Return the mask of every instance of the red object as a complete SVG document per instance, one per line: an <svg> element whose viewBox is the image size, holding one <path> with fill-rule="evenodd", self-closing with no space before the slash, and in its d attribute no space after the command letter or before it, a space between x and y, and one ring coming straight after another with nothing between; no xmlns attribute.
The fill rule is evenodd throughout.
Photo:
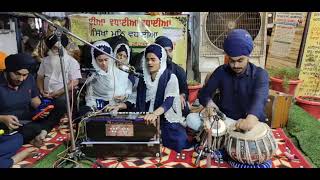
<svg viewBox="0 0 320 180"><path fill-rule="evenodd" d="M179 153L165 147L161 147L162 154L161 158L148 157L142 158L127 158L121 159L113 157L109 157L102 159L98 158L97 161L105 167L108 168L172 168L206 168L206 158L201 158L198 167L195 163L195 159L197 154L193 149L187 150L183 150ZM274 168L312 168L312 165L307 161L299 150L285 134L281 128L277 128L272 131L278 145L277 155L270 159L273 161L272 166ZM231 168L225 158L219 166L225 168ZM211 167L218 167L217 163L213 158L211 161ZM292 156L287 157L287 149L291 150L290 151L290 155L294 155L294 159ZM96 163L91 167L97 168Z"/></svg>
<svg viewBox="0 0 320 180"><path fill-rule="evenodd" d="M34 116L32 118L33 121L38 120L41 115L46 112L49 112L54 109L54 106L52 105L50 105L48 106L40 112Z"/></svg>
<svg viewBox="0 0 320 180"><path fill-rule="evenodd" d="M270 77L271 83L271 89L282 92L287 93L294 96L295 90L298 84L302 82L302 80L289 80L289 92L285 91L285 89L283 87L283 80L278 78L272 77Z"/></svg>
<svg viewBox="0 0 320 180"><path fill-rule="evenodd" d="M189 93L189 97L188 97L189 99L189 103L192 105L197 98L199 90L203 87L202 86L201 84L193 86L188 86Z"/></svg>
<svg viewBox="0 0 320 180"><path fill-rule="evenodd" d="M192 150L182 150L182 152L178 153L168 148L161 147L162 157L160 158L147 157L143 158L139 157L136 158L132 157L122 159L114 157L111 157L102 159L98 158L97 161L105 167L110 168L180 168L200 168L194 164L196 151ZM272 158L273 163L272 166L274 168L301 168L299 167L308 168L312 168L312 165L307 161L299 150L293 143L285 134L281 128L277 128L272 130L275 138L278 145L278 151L277 155ZM60 128L59 129L57 125L49 134L45 141L45 145L40 148L37 152L38 154L34 156L26 158L25 160L13 166L16 168L30 168L34 166L46 157L52 152L62 145L63 145L65 141L69 141L68 137L69 133L69 129L64 128ZM291 149L290 150L290 154L295 154L295 160L291 160L285 156L285 152L287 152L287 148ZM201 168L206 168L206 158L202 158L199 164ZM25 144L20 148L18 152L19 152L33 146L30 144ZM223 161L219 167L230 168L230 166L227 161ZM217 167L217 162L212 159L212 167ZM98 166L94 163L91 167L95 168Z"/></svg>
<svg viewBox="0 0 320 180"><path fill-rule="evenodd" d="M70 134L68 128L62 128L57 125L52 130L49 134L51 134L50 135L46 137L44 145L36 151L36 154L29 156L22 161L13 166L16 168L30 168L36 165L37 165L38 162L42 160L50 154L55 150L65 144L65 142L69 142L68 135ZM35 147L30 144L25 144L17 151L20 152L28 148L33 147Z"/></svg>
<svg viewBox="0 0 320 180"><path fill-rule="evenodd" d="M298 96L300 97L296 97L296 104L297 104L310 114L317 119L320 119L320 97L308 96ZM307 100L302 98L310 98L318 100L319 102Z"/></svg>

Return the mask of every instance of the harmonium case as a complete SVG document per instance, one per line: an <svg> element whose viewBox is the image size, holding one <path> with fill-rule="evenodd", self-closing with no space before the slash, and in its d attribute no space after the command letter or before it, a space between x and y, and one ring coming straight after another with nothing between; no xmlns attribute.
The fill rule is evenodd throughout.
<svg viewBox="0 0 320 180"><path fill-rule="evenodd" d="M269 89L269 94L268 101L265 107L265 112L267 117L266 122L271 128L281 128L287 125L289 113L290 108L293 100L293 96L288 94L273 90Z"/></svg>
<svg viewBox="0 0 320 180"><path fill-rule="evenodd" d="M111 115L108 113L102 113L84 120L85 141L81 142L81 149L87 156L96 157L156 157L160 156L160 139L159 135L160 129L160 120L158 119L155 124L146 124L143 118L146 113L142 112L120 112L115 116Z"/></svg>

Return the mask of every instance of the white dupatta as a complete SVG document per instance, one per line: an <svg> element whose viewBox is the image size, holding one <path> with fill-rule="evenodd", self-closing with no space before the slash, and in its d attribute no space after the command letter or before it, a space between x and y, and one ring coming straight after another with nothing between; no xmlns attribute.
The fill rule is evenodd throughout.
<svg viewBox="0 0 320 180"><path fill-rule="evenodd" d="M159 80L161 76L167 67L167 63L166 62L167 58L167 54L164 48L157 44L150 44L152 45L156 45L160 47L162 56L160 60L160 68L156 75L155 79L156 80L152 81L150 72L149 71L145 56L145 52L144 55L142 59L142 65L144 80L147 89L146 92L146 102L150 101L149 112L153 112L155 110L154 106ZM173 123L180 123L185 126L186 126L185 119L182 115L180 98L179 91L179 86L177 76L172 73L166 87L165 86L164 100L169 97L174 97L173 103L171 108L166 112L164 114L165 117L168 122Z"/></svg>
<svg viewBox="0 0 320 180"><path fill-rule="evenodd" d="M128 73L121 70L117 67L116 63L113 63L113 70L115 81L115 96L124 96L127 98L132 92L132 88L133 86L131 82L128 78L129 74ZM114 50L114 56L116 57L117 52L119 48L123 45L124 45L127 51L128 58L126 63L129 64L130 56L130 49L128 45L123 43L121 43L117 45Z"/></svg>
<svg viewBox="0 0 320 180"><path fill-rule="evenodd" d="M113 68L114 60L110 58L109 57L108 64L108 70L106 71L102 70L97 63L95 58L94 55L94 48L91 48L92 64L92 65L96 71L96 73L93 79L90 83L87 88L86 101L86 105L92 107L92 106L96 106L96 99L102 99L106 101L109 101L109 103L112 103L114 95L114 81ZM110 55L113 56L113 52L112 49L108 43L104 41L98 41L93 44L93 45L97 47L102 46L106 46L110 48L111 50Z"/></svg>

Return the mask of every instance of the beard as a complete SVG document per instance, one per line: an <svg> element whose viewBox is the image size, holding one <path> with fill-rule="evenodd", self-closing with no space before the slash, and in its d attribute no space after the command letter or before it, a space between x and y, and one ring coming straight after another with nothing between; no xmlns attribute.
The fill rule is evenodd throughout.
<svg viewBox="0 0 320 180"><path fill-rule="evenodd" d="M61 61L59 55L55 53L51 50L48 51L49 60L49 64L50 68L58 72L59 73L61 73L61 67L60 63ZM64 53L63 59L65 63L66 61L66 57L67 59L66 53L67 53L65 49L63 49Z"/></svg>
<svg viewBox="0 0 320 180"><path fill-rule="evenodd" d="M13 80L8 72L7 71L6 77L7 75L7 80L10 85L10 86L15 87L16 87L20 86L23 82L24 81L14 80Z"/></svg>
<svg viewBox="0 0 320 180"><path fill-rule="evenodd" d="M241 74L243 72L243 68L232 68L233 71L237 74Z"/></svg>

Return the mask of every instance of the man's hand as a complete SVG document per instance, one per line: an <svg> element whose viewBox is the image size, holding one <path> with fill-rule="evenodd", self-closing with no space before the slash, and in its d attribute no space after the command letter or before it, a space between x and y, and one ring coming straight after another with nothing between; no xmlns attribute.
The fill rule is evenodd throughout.
<svg viewBox="0 0 320 180"><path fill-rule="evenodd" d="M249 114L246 118L247 119L239 119L235 126L237 130L238 129L245 131L249 131L256 126L259 122L257 117L253 115Z"/></svg>
<svg viewBox="0 0 320 180"><path fill-rule="evenodd" d="M50 93L46 91L40 91L41 96L47 98L51 98L50 95Z"/></svg>
<svg viewBox="0 0 320 180"><path fill-rule="evenodd" d="M159 116L153 113L149 114L148 113L145 117L144 115L144 119L146 122L146 124L154 124L155 126L155 123L158 117Z"/></svg>
<svg viewBox="0 0 320 180"><path fill-rule="evenodd" d="M49 93L48 99L49 98L58 98L61 94L57 91L56 91Z"/></svg>
<svg viewBox="0 0 320 180"><path fill-rule="evenodd" d="M2 122L11 130L19 128L19 126L22 126L22 124L20 124L18 118L16 116L10 115L3 115L2 117L1 115L0 122Z"/></svg>
<svg viewBox="0 0 320 180"><path fill-rule="evenodd" d="M217 110L219 110L219 108L211 99L207 104L208 105L205 107L209 108L213 108Z"/></svg>
<svg viewBox="0 0 320 180"><path fill-rule="evenodd" d="M121 102L125 100L124 99L127 97L123 96L114 96L114 100L117 102Z"/></svg>
<svg viewBox="0 0 320 180"><path fill-rule="evenodd" d="M186 106L186 102L183 94L180 95L181 107L183 111L185 106Z"/></svg>
<svg viewBox="0 0 320 180"><path fill-rule="evenodd" d="M41 119L47 117L50 113L51 112L44 112L39 116Z"/></svg>

